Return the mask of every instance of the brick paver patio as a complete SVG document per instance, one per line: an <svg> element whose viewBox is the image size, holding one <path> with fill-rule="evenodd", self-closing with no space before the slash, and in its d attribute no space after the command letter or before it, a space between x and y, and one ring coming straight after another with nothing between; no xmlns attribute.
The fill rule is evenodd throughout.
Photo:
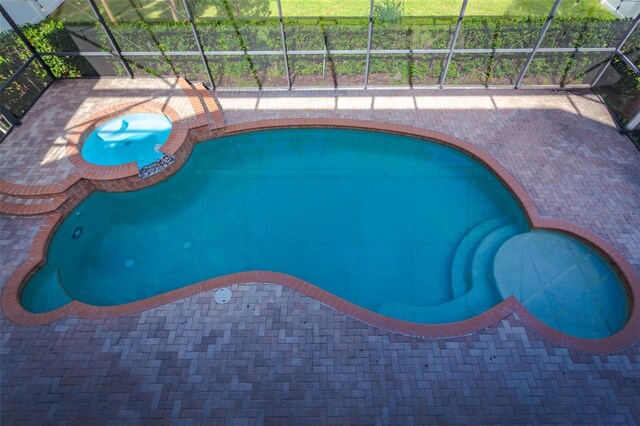
<svg viewBox="0 0 640 426"><path fill-rule="evenodd" d="M162 78L120 79L79 79L56 81L30 110L24 120L24 124L14 129L11 133L0 145L0 178L15 184L41 185L61 182L74 168L66 158L66 143L70 135L84 122L99 111L114 105L128 102L136 104L151 100L170 106L185 119L194 118L194 112L188 99L179 86L175 78Z"/></svg>
<svg viewBox="0 0 640 426"><path fill-rule="evenodd" d="M45 327L17 327L0 314L1 423L130 423L138 419L153 423L189 424L211 418L222 424L308 424L519 423L640 423L640 348L636 345L618 354L594 356L554 345L524 327L514 316L474 335L452 339L428 340L397 335L361 323L292 290L275 285L233 285L234 296L228 305L215 304L211 291L138 314L107 320L63 319ZM591 92L489 90L393 91L380 90L363 92L304 91L289 93L217 93L227 124L270 118L307 117L338 117L401 123L454 135L489 152L521 182L544 216L571 221L599 235L621 252L640 274L640 154L626 138L618 134L606 109ZM70 163L50 154L73 122L91 110L141 97L130 80L61 80L45 93L25 119L25 124L0 145L2 178L13 183L52 181L69 172ZM1 284L23 259L42 218L4 216L0 216ZM143 79L146 99L165 97L174 109L189 112L187 101L172 83ZM44 119L64 126L39 127ZM85 108L82 93L94 104Z"/></svg>

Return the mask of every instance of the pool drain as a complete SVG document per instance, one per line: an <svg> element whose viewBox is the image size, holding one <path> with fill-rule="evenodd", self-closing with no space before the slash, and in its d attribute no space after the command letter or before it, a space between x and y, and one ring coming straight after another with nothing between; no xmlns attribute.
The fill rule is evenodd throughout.
<svg viewBox="0 0 640 426"><path fill-rule="evenodd" d="M72 239L76 240L77 239L81 236L83 232L83 228L80 226L79 226L75 228L72 234Z"/></svg>
<svg viewBox="0 0 640 426"><path fill-rule="evenodd" d="M214 299L217 303L223 304L228 302L230 299L232 294L230 290L227 288L220 288L215 292Z"/></svg>

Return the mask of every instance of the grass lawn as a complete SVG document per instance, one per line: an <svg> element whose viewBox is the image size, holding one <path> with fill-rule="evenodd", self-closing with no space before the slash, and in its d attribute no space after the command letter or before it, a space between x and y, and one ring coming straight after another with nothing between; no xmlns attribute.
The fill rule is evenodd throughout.
<svg viewBox="0 0 640 426"><path fill-rule="evenodd" d="M369 15L369 0L281 0L284 16L306 16L310 17L327 16L360 17ZM102 3L106 4L117 21L138 21L142 15L149 21L156 20L169 21L173 20L169 5L171 0L95 0L106 20L110 19ZM470 0L468 4L466 14L470 16L547 16L554 0ZM458 16L462 0L403 0L405 16ZM576 4L574 0L564 0L557 16L595 17L613 19L613 15L596 0L582 0ZM276 0L228 0L229 7L235 12L239 6L242 16L277 16ZM85 0L67 0L55 15L69 22L93 20L94 16ZM196 18L212 18L219 14L215 6L207 6L207 0L196 0L191 2ZM181 0L175 0L179 19L186 19Z"/></svg>
<svg viewBox="0 0 640 426"><path fill-rule="evenodd" d="M343 1L327 0L281 0L284 15L301 16L349 16L368 15L369 9L369 0L347 0ZM470 0L467 6L466 14L478 16L547 16L554 0ZM459 15L462 0L403 0L405 16L442 16ZM601 5L598 0L582 0L574 7L574 0L565 0L560 8L562 14L573 16L585 16L612 17L612 14Z"/></svg>

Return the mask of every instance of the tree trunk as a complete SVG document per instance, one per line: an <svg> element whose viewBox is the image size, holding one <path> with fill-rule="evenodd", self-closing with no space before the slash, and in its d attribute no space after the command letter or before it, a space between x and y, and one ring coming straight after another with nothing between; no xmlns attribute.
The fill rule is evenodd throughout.
<svg viewBox="0 0 640 426"><path fill-rule="evenodd" d="M116 21L116 20L113 14L108 5L106 0L101 0L101 2L110 20L115 23Z"/></svg>
<svg viewBox="0 0 640 426"><path fill-rule="evenodd" d="M170 0L170 8L171 12L174 22L178 22L179 21L179 17L176 11L176 5L175 0Z"/></svg>

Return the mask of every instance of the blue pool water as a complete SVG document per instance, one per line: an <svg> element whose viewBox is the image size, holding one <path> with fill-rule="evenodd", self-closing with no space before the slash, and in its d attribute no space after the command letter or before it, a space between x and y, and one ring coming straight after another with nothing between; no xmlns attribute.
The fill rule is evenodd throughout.
<svg viewBox="0 0 640 426"><path fill-rule="evenodd" d="M118 117L107 122L97 128L88 136L83 145L81 155L88 162L99 165L112 166L136 162L139 168L143 167L154 162L163 156L159 149L168 138L172 127L171 121L165 116L161 114L145 113L136 113Z"/></svg>
<svg viewBox="0 0 640 426"><path fill-rule="evenodd" d="M294 275L360 306L391 317L423 323L457 322L480 314L514 293L545 323L580 337L605 337L621 329L628 317L628 302L622 283L605 261L581 243L555 232L531 231L515 198L490 171L467 155L452 148L407 137L370 132L322 129L293 129L242 134L197 145L187 165L169 180L139 191L127 193L94 193L78 206L61 225L51 243L46 265L31 278L22 294L23 306L34 313L52 310L74 299L93 305L116 305L143 299L213 277L249 270L270 270Z"/></svg>

